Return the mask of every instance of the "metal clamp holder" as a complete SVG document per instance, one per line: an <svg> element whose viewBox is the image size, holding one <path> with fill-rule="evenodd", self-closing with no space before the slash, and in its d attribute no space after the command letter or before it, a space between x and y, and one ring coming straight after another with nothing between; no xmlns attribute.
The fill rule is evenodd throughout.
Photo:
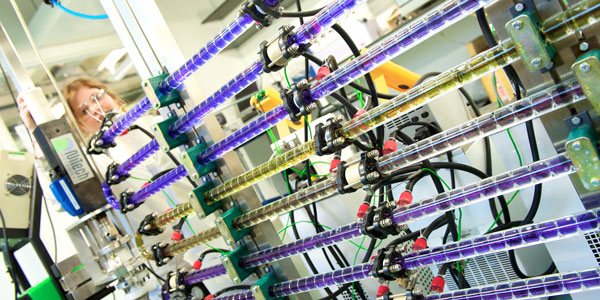
<svg viewBox="0 0 600 300"><path fill-rule="evenodd" d="M228 253L223 256L222 261L228 275L233 282L237 284L241 283L245 279L254 272L254 268L250 269L244 269L240 267L239 262L241 258L249 253L246 247L242 245L238 247L234 250Z"/></svg>
<svg viewBox="0 0 600 300"><path fill-rule="evenodd" d="M205 164L201 164L198 160L197 157L207 149L207 145L204 143L199 143L196 145L186 150L181 156L182 160L182 164L192 179L197 180L201 177L215 171L217 167L216 162L214 161Z"/></svg>
<svg viewBox="0 0 600 300"><path fill-rule="evenodd" d="M393 212L394 206L392 201L379 207L370 207L364 217L361 226L361 233L375 239L384 239L391 235L396 235L400 233L399 227L392 221Z"/></svg>
<svg viewBox="0 0 600 300"><path fill-rule="evenodd" d="M174 293L180 294L186 296L189 292L184 282L184 277L187 273L180 270L172 271L168 272L166 283L165 283L167 290L171 295L172 298Z"/></svg>
<svg viewBox="0 0 600 300"><path fill-rule="evenodd" d="M163 73L163 74L153 77L147 79L142 81L142 88L148 98L154 109L161 108L181 101L181 96L178 90L172 90L169 94L165 95L158 91L158 85L166 79L170 75L167 73Z"/></svg>
<svg viewBox="0 0 600 300"><path fill-rule="evenodd" d="M281 17L281 10L284 8L280 6L280 1L276 1L275 5L272 6L267 4L265 0L250 0L245 2L240 10L240 15L247 14L255 21L263 27L267 27L273 24L273 19L277 19Z"/></svg>
<svg viewBox="0 0 600 300"><path fill-rule="evenodd" d="M581 85L584 93L591 104L594 110L598 114L600 114L600 85L597 83L600 82L600 49L593 49L580 56L571 68L577 79L577 80Z"/></svg>
<svg viewBox="0 0 600 300"><path fill-rule="evenodd" d="M343 127L339 118L335 117L327 120L326 124L321 123L316 125L314 137L315 149L316 154L320 156L333 154L349 145L350 141L343 136L342 131Z"/></svg>
<svg viewBox="0 0 600 300"><path fill-rule="evenodd" d="M360 179L361 183L365 185L372 184L379 182L384 175L379 171L378 162L379 153L378 150L372 150L370 151L361 153L361 156L358 171L359 169Z"/></svg>
<svg viewBox="0 0 600 300"><path fill-rule="evenodd" d="M120 195L119 201L120 209L123 214L125 214L136 209L136 208L140 206L140 204L134 204L130 203L131 198L133 195L135 193L128 190L124 190Z"/></svg>
<svg viewBox="0 0 600 300"><path fill-rule="evenodd" d="M164 230L155 226L154 225L155 218L159 215L155 212L154 212L144 217L144 218L140 224L138 229L138 233L148 236L155 236L161 234Z"/></svg>
<svg viewBox="0 0 600 300"><path fill-rule="evenodd" d="M565 147L566 152L578 171L577 175L581 181L585 189L592 191L596 191L600 190L600 154L599 154L596 141L598 140L596 133L592 125L589 115L583 113L572 118L578 118L578 123L569 133Z"/></svg>
<svg viewBox="0 0 600 300"><path fill-rule="evenodd" d="M346 171L348 167L347 163L345 161L341 161L337 166L336 176L336 180L337 192L340 194L351 193L356 191L356 189L349 185L349 184L346 177Z"/></svg>
<svg viewBox="0 0 600 300"><path fill-rule="evenodd" d="M400 246L392 246L392 247L380 249L376 255L373 264L373 268L371 272L373 277L389 281L394 280L400 278L404 278L408 277L409 273L406 269L402 266L404 259L401 252L404 249Z"/></svg>
<svg viewBox="0 0 600 300"><path fill-rule="evenodd" d="M178 118L177 116L173 116L152 126L152 130L154 133L155 138L163 151L166 152L170 150L185 144L189 142L188 136L185 134L180 135L175 138L172 137L168 131L168 129Z"/></svg>
<svg viewBox="0 0 600 300"><path fill-rule="evenodd" d="M242 215L243 214L239 206L234 206L225 212L219 217L216 218L215 222L216 226L221 234L227 245L232 246L238 241L240 240L250 232L250 228L246 228L239 230L235 228L234 223L234 219Z"/></svg>
<svg viewBox="0 0 600 300"><path fill-rule="evenodd" d="M514 44L525 65L530 72L534 72L539 71L546 72L553 67L552 59L556 52L555 48L546 41L540 31L541 21L535 8L535 4L530 0L526 0L517 4L511 8L511 12L515 18L509 21L505 26L506 30Z"/></svg>
<svg viewBox="0 0 600 300"><path fill-rule="evenodd" d="M285 95L283 105L286 110L291 121L295 122L299 122L302 115L306 115L316 108L316 103L306 100L311 98L308 94L310 86L307 80L302 80L293 85L292 89L285 91Z"/></svg>
<svg viewBox="0 0 600 300"><path fill-rule="evenodd" d="M280 70L286 66L291 59L299 56L308 49L309 44L300 45L292 41L294 27L290 25L285 25L279 28L279 36L271 41L270 42L264 41L260 44L259 56L263 64L263 71L266 73L275 72Z"/></svg>
<svg viewBox="0 0 600 300"><path fill-rule="evenodd" d="M120 164L116 162L112 162L107 168L106 175L105 173L106 183L109 185L114 185L120 183L124 181L131 176L129 175L131 174L126 174L121 176L116 174L116 170L117 170Z"/></svg>
<svg viewBox="0 0 600 300"><path fill-rule="evenodd" d="M164 250L168 245L165 243L160 243L151 246L151 250L153 258L155 261L156 265L160 267L165 265L171 260L172 256L167 256Z"/></svg>
<svg viewBox="0 0 600 300"><path fill-rule="evenodd" d="M269 292L269 288L279 282L275 273L270 271L268 274L262 276L251 288L252 294L255 300L271 300L284 299L281 297L272 297Z"/></svg>
<svg viewBox="0 0 600 300"><path fill-rule="evenodd" d="M105 131L107 131L113 124L113 119L118 114L114 112L110 112L105 115L99 130L96 134L95 133L89 141L87 147L86 152L91 155L96 155L103 154L107 148L111 148L116 146L116 142L106 143L101 139Z"/></svg>
<svg viewBox="0 0 600 300"><path fill-rule="evenodd" d="M218 201L210 204L207 203L204 196L205 194L216 186L215 182L210 181L196 188L191 192L189 194L190 201L197 215L201 218L211 214L216 211L222 208L222 201Z"/></svg>

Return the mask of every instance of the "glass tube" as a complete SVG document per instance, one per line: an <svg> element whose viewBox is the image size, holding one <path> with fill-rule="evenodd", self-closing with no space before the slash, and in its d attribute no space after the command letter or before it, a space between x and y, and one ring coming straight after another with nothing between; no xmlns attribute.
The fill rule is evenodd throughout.
<svg viewBox="0 0 600 300"><path fill-rule="evenodd" d="M224 29L193 56L189 59L183 65L164 80L158 85L158 91L163 94L166 95L179 87L188 77L225 48L253 25L254 21L249 15L244 14L237 19Z"/></svg>
<svg viewBox="0 0 600 300"><path fill-rule="evenodd" d="M331 245L357 237L361 235L360 229L362 225L359 223L354 223L332 230L326 231L322 233L287 244L267 249L245 256L240 261L240 266L244 268L249 268L258 266L295 255L301 253Z"/></svg>
<svg viewBox="0 0 600 300"><path fill-rule="evenodd" d="M394 211L392 219L396 224L412 222L419 219L469 205L501 195L574 173L576 169L566 155L561 154L511 171L494 176L472 184L443 193L431 198L405 206L401 207Z"/></svg>
<svg viewBox="0 0 600 300"><path fill-rule="evenodd" d="M516 280L494 284L470 288L465 290L459 290L426 296L424 300L464 300L479 299L492 300L523 299L544 298L557 295L566 294L571 294L586 291L600 289L600 268L556 274L521 280ZM391 296L391 300L406 299L399 296L399 297Z"/></svg>
<svg viewBox="0 0 600 300"><path fill-rule="evenodd" d="M101 186L102 186L103 193L104 197L107 202L113 209L120 210L121 208L119 202L119 200L115 197L113 192L110 187L106 182L102 182Z"/></svg>
<svg viewBox="0 0 600 300"><path fill-rule="evenodd" d="M390 172L442 154L448 151L473 142L483 137L491 135L561 108L585 98L581 87L574 81L568 81L535 94L460 125L408 146L397 151L384 156L379 159L379 167L382 172Z"/></svg>
<svg viewBox="0 0 600 300"><path fill-rule="evenodd" d="M410 253L404 256L402 264L405 268L412 269L433 264L439 264L458 260L462 260L485 254L514 249L549 242L599 230L600 219L599 210L589 210L573 215L553 220L531 225L527 225L489 234L471 239Z"/></svg>
<svg viewBox="0 0 600 300"><path fill-rule="evenodd" d="M214 300L252 300L254 299L253 295L251 291L246 291L238 293L227 295L222 295L215 298L212 299Z"/></svg>
<svg viewBox="0 0 600 300"><path fill-rule="evenodd" d="M158 193L158 192L177 181L187 176L187 172L184 167L181 165L161 176L157 179L143 188L136 192L131 196L130 204L135 204L133 205L141 204L146 199L154 194Z"/></svg>
<svg viewBox="0 0 600 300"><path fill-rule="evenodd" d="M575 4L569 4L569 9L554 16L549 18L544 24L542 31L546 40L551 43L554 43L562 38L565 31L570 32L578 32L587 28L597 23L600 18L600 0L583 0Z"/></svg>
<svg viewBox="0 0 600 300"><path fill-rule="evenodd" d="M209 191L206 195L206 201L209 204L219 201L248 187L255 183L271 176L305 160L314 153L314 144L310 142L285 152L282 154L255 168L229 180Z"/></svg>
<svg viewBox="0 0 600 300"><path fill-rule="evenodd" d="M109 144L113 142L115 138L127 129L138 119L151 109L152 105L148 97L144 97L143 99L138 102L129 110L123 115L106 131L105 131L100 139L104 144Z"/></svg>
<svg viewBox="0 0 600 300"><path fill-rule="evenodd" d="M174 138L185 133L201 123L203 118L220 105L237 94L252 83L256 81L262 72L263 64L259 59L253 63L241 73L234 78L205 100L175 121L168 129L168 134Z"/></svg>
<svg viewBox="0 0 600 300"><path fill-rule="evenodd" d="M209 147L207 150L197 157L198 162L205 164L217 159L232 150L240 146L274 126L281 121L286 119L289 115L283 106L279 106L266 113L220 141Z"/></svg>
<svg viewBox="0 0 600 300"><path fill-rule="evenodd" d="M161 228L166 225L172 222L180 220L180 219L193 213L194 209L190 202L185 202L187 203L180 204L176 206L172 209L168 211L158 215L152 222L153 226L157 228Z"/></svg>
<svg viewBox="0 0 600 300"><path fill-rule="evenodd" d="M176 243L168 245L164 250L165 254L168 256L175 256L184 253L188 250L193 248L203 243L205 243L215 239L220 236L219 230L215 227L211 227L210 229L194 235L188 238Z"/></svg>
<svg viewBox="0 0 600 300"><path fill-rule="evenodd" d="M224 266L220 264L193 272L188 273L184 277L184 284L187 286L195 284L211 278L217 277L226 274L226 270Z"/></svg>
<svg viewBox="0 0 600 300"><path fill-rule="evenodd" d="M323 28L328 28L339 20L340 17L357 6L366 1L364 0L335 0L328 4L313 18L309 20L302 26L298 28L295 32L292 39L292 43L296 43L300 45L310 43L321 32Z"/></svg>
<svg viewBox="0 0 600 300"><path fill-rule="evenodd" d="M445 2L441 4L432 11L412 22L399 31L395 34L367 52L334 72L312 87L310 93L310 98L315 99L320 99L347 85L357 78L371 71L380 65L404 52L420 42L432 36L481 8L489 4L496 2L496 0L457 0Z"/></svg>
<svg viewBox="0 0 600 300"><path fill-rule="evenodd" d="M156 139L152 139L149 143L144 146L129 158L126 160L116 168L115 173L116 176L121 177L128 175L130 171L149 157L155 153L160 149L160 145L158 143Z"/></svg>

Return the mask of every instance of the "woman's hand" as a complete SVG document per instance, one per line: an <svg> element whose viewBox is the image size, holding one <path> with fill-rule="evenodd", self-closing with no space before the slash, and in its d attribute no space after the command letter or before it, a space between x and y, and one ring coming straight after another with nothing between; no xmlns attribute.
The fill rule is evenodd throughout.
<svg viewBox="0 0 600 300"><path fill-rule="evenodd" d="M33 131L36 127L37 126L30 113L30 112L22 95L19 95L17 99L18 110L21 118L26 127L30 130L28 131Z"/></svg>

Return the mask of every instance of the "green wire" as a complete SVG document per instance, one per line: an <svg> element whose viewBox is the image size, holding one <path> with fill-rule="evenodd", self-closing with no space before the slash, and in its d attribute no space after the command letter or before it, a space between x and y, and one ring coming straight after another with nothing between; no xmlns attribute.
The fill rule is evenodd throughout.
<svg viewBox="0 0 600 300"><path fill-rule="evenodd" d="M365 105L363 97L363 93L360 91L356 89L354 89L354 91L356 95L361 106L362 109L363 107L364 109ZM356 80L357 84L360 84L360 80L358 79Z"/></svg>
<svg viewBox="0 0 600 300"><path fill-rule="evenodd" d="M283 70L284 70L284 74L288 87L289 88L293 87L292 86L287 74L287 66L285 66Z"/></svg>

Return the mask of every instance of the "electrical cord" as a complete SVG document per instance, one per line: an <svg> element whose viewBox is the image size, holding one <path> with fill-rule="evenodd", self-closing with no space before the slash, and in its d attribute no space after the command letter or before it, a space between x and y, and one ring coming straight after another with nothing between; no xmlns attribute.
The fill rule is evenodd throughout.
<svg viewBox="0 0 600 300"><path fill-rule="evenodd" d="M16 279L16 276L14 272L14 267L13 262L9 255L10 251L10 247L8 239L7 229L5 219L2 211L0 208L0 219L2 222L2 230L4 242L4 246L2 249L7 270L13 281L14 287L14 295L16 300L18 297L19 285Z"/></svg>
<svg viewBox="0 0 600 300"><path fill-rule="evenodd" d="M217 297L225 293L233 291L245 290L249 290L253 287L250 285L234 285L236 286L232 286L224 288L218 291L213 294L216 298Z"/></svg>
<svg viewBox="0 0 600 300"><path fill-rule="evenodd" d="M292 12L294 11L286 12L287 11L281 12L281 17L290 18L308 17L313 16L319 13L324 7L322 7L317 9L304 11Z"/></svg>
<svg viewBox="0 0 600 300"><path fill-rule="evenodd" d="M141 265L148 270L153 276L162 282L166 282L166 280L155 272L153 269L146 264L145 263Z"/></svg>

